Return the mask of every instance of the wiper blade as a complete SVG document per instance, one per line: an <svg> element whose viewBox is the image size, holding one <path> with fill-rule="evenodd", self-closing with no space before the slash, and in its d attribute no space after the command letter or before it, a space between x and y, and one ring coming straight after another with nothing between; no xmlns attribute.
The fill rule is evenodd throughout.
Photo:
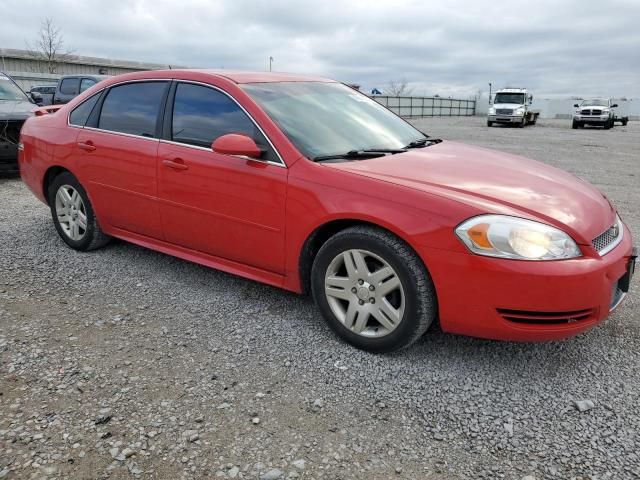
<svg viewBox="0 0 640 480"><path fill-rule="evenodd" d="M321 161L337 159L352 158L356 159L361 158L374 158L388 154L402 153L407 151L405 149L365 149L363 150L352 150L348 152L344 153L329 155L321 156L317 156L312 159L315 161Z"/></svg>
<svg viewBox="0 0 640 480"><path fill-rule="evenodd" d="M430 138L422 138L424 139L420 139L410 142L405 148L409 149L412 148L420 148L430 146L442 142L442 139Z"/></svg>

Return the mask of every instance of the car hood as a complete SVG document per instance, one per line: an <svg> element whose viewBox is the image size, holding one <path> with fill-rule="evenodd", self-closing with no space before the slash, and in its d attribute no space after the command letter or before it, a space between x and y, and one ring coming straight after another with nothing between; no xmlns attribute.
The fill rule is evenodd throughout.
<svg viewBox="0 0 640 480"><path fill-rule="evenodd" d="M27 101L13 100L9 101L5 100L0 100L0 120L24 120L32 115L32 110L37 106Z"/></svg>
<svg viewBox="0 0 640 480"><path fill-rule="evenodd" d="M425 148L411 150L405 153L365 160L324 164L330 167L450 198L474 207L478 213L493 213L519 216L545 222L563 229L573 236L577 242L587 244L613 224L615 219L615 211L603 194L590 184L566 172L539 162L502 152L445 141Z"/></svg>

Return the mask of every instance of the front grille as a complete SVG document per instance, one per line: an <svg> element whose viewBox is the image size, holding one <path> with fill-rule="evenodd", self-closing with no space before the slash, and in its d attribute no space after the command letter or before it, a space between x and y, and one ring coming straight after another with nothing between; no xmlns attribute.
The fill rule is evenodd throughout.
<svg viewBox="0 0 640 480"><path fill-rule="evenodd" d="M591 111L591 114L594 115L600 115L602 114L602 110L598 109L595 109Z"/></svg>
<svg viewBox="0 0 640 480"><path fill-rule="evenodd" d="M592 240L592 244L595 250L596 250L601 254L605 253L611 249L621 238L622 234L622 226L616 222L615 224L596 237Z"/></svg>
<svg viewBox="0 0 640 480"><path fill-rule="evenodd" d="M20 130L24 122L23 120L16 121L12 120L7 121L0 121L0 143L8 143L13 145L17 145L19 141Z"/></svg>
<svg viewBox="0 0 640 480"><path fill-rule="evenodd" d="M501 115L512 115L513 111L513 109L496 109L496 114Z"/></svg>
<svg viewBox="0 0 640 480"><path fill-rule="evenodd" d="M591 114L591 110L589 109L584 109L582 110L581 111L581 115L589 115Z"/></svg>
<svg viewBox="0 0 640 480"><path fill-rule="evenodd" d="M506 320L510 322L525 324L542 325L551 325L566 324L590 320L595 316L595 309L587 309L575 311L561 312L541 312L503 309L497 309L498 313Z"/></svg>

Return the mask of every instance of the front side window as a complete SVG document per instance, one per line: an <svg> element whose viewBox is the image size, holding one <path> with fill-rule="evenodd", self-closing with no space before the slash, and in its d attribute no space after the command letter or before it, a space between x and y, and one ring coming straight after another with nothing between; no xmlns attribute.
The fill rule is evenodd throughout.
<svg viewBox="0 0 640 480"><path fill-rule="evenodd" d="M69 123L72 125L84 127L90 115L100 96L100 93L96 93L88 99L75 108L71 113L69 117Z"/></svg>
<svg viewBox="0 0 640 480"><path fill-rule="evenodd" d="M164 94L167 86L167 82L138 82L111 87L103 103L98 123L98 128L106 130L148 137L156 137L156 125Z"/></svg>
<svg viewBox="0 0 640 480"><path fill-rule="evenodd" d="M74 95L78 93L79 79L77 78L66 78L61 81L60 90L62 94L70 95Z"/></svg>
<svg viewBox="0 0 640 480"><path fill-rule="evenodd" d="M426 138L423 134L406 122L373 100L342 84L331 82L281 82L246 84L241 86L266 112L280 127L287 136L306 157L312 158L365 149L401 149L414 141Z"/></svg>
<svg viewBox="0 0 640 480"><path fill-rule="evenodd" d="M239 107L226 95L216 90L199 85L181 83L177 86L173 110L172 137L173 141L205 147L210 147L213 141L223 135L230 133L243 133L254 138L256 129L253 123Z"/></svg>
<svg viewBox="0 0 640 480"><path fill-rule="evenodd" d="M171 141L202 147L209 148L214 140L223 135L231 133L239 133L251 137L265 153L260 157L264 160L280 162L262 134L245 112L230 98L222 92L205 86L186 83L179 83L176 88L173 110Z"/></svg>
<svg viewBox="0 0 640 480"><path fill-rule="evenodd" d="M81 80L80 87L80 93L84 92L86 90L97 83L94 79L84 78Z"/></svg>

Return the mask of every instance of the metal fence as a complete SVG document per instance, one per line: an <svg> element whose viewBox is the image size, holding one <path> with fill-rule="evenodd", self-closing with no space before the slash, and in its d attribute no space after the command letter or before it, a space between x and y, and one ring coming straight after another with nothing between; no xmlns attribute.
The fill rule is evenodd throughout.
<svg viewBox="0 0 640 480"><path fill-rule="evenodd" d="M385 106L400 116L409 118L443 116L475 116L476 100L471 100L455 99L435 97L398 97L379 95L375 95L370 98Z"/></svg>

